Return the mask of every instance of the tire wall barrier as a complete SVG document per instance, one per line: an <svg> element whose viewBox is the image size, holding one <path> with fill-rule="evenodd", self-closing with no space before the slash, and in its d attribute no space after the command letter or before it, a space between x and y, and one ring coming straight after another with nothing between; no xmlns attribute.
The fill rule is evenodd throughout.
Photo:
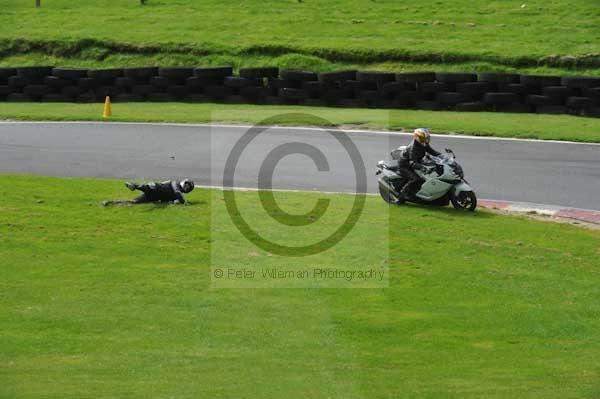
<svg viewBox="0 0 600 399"><path fill-rule="evenodd" d="M189 67L149 67L93 70L73 68L42 67L0 68L0 101L19 102L103 102L108 95L113 102L134 102L145 101L168 102L172 101L238 103L282 105L336 106L341 107L470 111L530 112L600 117L600 77L522 75L507 73L439 73L429 72L407 73L344 71L320 73L272 68L242 68L237 76L230 67L193 68Z"/></svg>

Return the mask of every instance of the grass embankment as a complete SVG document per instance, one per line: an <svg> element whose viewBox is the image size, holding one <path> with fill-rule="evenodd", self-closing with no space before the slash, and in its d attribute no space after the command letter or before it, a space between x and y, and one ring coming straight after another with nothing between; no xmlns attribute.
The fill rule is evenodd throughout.
<svg viewBox="0 0 600 399"><path fill-rule="evenodd" d="M318 107L207 104L171 103L122 103L113 105L113 117L109 120L129 122L238 123L260 124L263 120L279 115L278 124L291 126L314 125L315 119L310 116L316 116L330 122L327 126L338 126L374 129L406 130L421 126L428 126L436 133L457 133L471 135L562 140L586 142L600 142L600 119L576 117L564 115L520 114L492 113L469 113L411 110L354 109ZM26 120L83 121L93 121L102 120L102 104L8 103L0 103L0 119Z"/></svg>
<svg viewBox="0 0 600 399"><path fill-rule="evenodd" d="M1 397L45 397L50 398L174 396L223 398L240 397L278 398L285 395L308 397L383 398L402 396L420 398L594 398L600 391L598 382L600 349L600 275L598 271L600 232L568 226L478 212L471 214L409 206L390 208L389 289L210 289L210 246L218 244L210 231L210 210L222 213L222 201L211 202L209 190L197 190L189 196L193 206L100 207L99 200L129 195L118 181L11 176L1 176L0 185L1 277L0 281ZM379 198L369 197L358 228L374 236L385 236L378 225L367 222L387 207ZM284 209L303 203L313 204L317 194L280 193L277 198ZM249 209L261 209L255 193L239 193L238 202ZM239 242L238 258L267 259L262 251L247 255L247 243ZM341 204L352 202L352 196L330 196Z"/></svg>
<svg viewBox="0 0 600 399"><path fill-rule="evenodd" d="M600 74L600 13L593 2L582 0L567 3L558 0L521 2L460 0L451 2L428 0L408 4L392 0L264 1L228 1L152 0L144 7L134 0L104 0L92 2L81 0L44 0L41 10L19 0L4 0L0 17L0 36L5 40L0 47L1 65L46 64L91 66L198 65L232 64L236 66L270 65L319 71L350 67L390 70L515 70L532 72Z"/></svg>

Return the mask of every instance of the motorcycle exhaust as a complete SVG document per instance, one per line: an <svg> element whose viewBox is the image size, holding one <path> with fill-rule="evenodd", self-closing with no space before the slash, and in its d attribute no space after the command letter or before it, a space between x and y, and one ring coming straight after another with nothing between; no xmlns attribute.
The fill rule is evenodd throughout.
<svg viewBox="0 0 600 399"><path fill-rule="evenodd" d="M395 196L398 197L401 195L390 185L382 179L379 179L379 184L381 185Z"/></svg>

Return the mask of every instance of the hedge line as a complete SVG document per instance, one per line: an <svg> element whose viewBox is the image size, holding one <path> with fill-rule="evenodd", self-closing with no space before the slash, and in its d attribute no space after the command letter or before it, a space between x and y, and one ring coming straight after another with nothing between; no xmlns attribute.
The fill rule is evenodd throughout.
<svg viewBox="0 0 600 399"><path fill-rule="evenodd" d="M486 62L518 68L543 66L561 68L600 68L600 54L557 55L503 56L498 55L444 52L426 52L401 49L342 49L268 44L243 47L220 47L213 45L209 48L203 46L188 44L136 44L85 38L76 40L49 40L7 39L0 42L0 57L33 52L41 52L63 57L75 56L88 49L93 49L102 54L137 54L141 55L162 54L182 54L199 56L214 55L233 55L242 56L251 55L278 56L286 54L299 54L318 57L333 62L341 62L362 64L383 62L434 63L450 64L474 62Z"/></svg>
<svg viewBox="0 0 600 399"><path fill-rule="evenodd" d="M196 68L188 67L156 67L92 70L75 68L42 67L0 68L0 101L101 102L109 95L114 102L153 101L175 101L302 105L323 106L395 108L408 108L434 110L528 112L581 115L600 117L600 77L522 75L506 73L437 73L431 72L407 73L340 71L316 74L312 72L287 70L280 71L276 68L242 68L237 76L231 67Z"/></svg>

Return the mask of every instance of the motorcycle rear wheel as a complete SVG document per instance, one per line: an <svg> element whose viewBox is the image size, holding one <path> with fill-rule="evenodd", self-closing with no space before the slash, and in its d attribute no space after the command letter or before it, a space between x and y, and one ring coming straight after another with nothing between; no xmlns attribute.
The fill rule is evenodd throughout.
<svg viewBox="0 0 600 399"><path fill-rule="evenodd" d="M475 210L477 205L477 199L475 193L472 191L463 191L458 194L458 196L452 195L450 199L454 208L460 210L467 211L471 211L471 212Z"/></svg>

